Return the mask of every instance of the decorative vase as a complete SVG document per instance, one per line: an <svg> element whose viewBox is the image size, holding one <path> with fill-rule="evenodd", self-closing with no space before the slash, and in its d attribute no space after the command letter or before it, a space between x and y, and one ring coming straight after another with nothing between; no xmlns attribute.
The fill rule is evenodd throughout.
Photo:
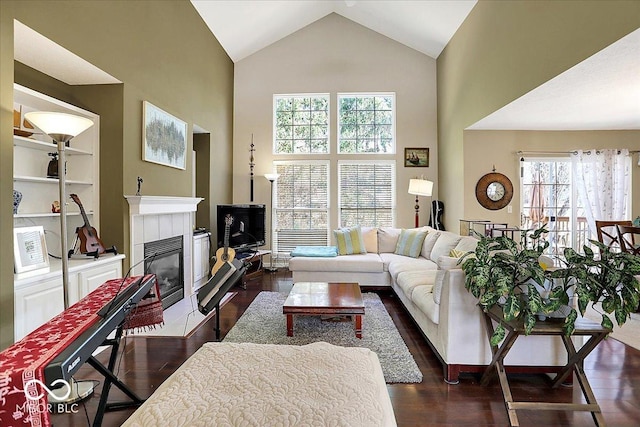
<svg viewBox="0 0 640 427"><path fill-rule="evenodd" d="M22 193L16 190L13 190L13 214L17 214L19 205L22 199Z"/></svg>

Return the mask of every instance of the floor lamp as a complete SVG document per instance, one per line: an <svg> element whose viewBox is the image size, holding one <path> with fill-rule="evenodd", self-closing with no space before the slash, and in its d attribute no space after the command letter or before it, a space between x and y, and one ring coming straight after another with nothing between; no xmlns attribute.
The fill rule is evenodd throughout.
<svg viewBox="0 0 640 427"><path fill-rule="evenodd" d="M415 201L415 228L419 227L419 196L425 196L432 197L433 182L421 178L419 179L410 179L408 193L416 196ZM433 220L431 222L433 225Z"/></svg>
<svg viewBox="0 0 640 427"><path fill-rule="evenodd" d="M271 230L270 237L270 248L271 250L269 266L265 269L269 272L276 272L278 268L273 266L273 246L272 242L273 236L272 228L273 222L273 183L278 179L279 174L275 173L269 173L265 174L265 178L270 182L270 213L271 223L270 232Z"/></svg>
<svg viewBox="0 0 640 427"><path fill-rule="evenodd" d="M25 119L51 137L57 145L58 155L58 175L60 207L61 251L64 305L65 311L69 306L69 290L68 277L69 273L68 262L67 226L66 181L66 166L65 145L73 138L93 125L93 121L87 118L69 114L56 112L30 112L25 114ZM63 401L70 404L88 397L93 391L95 384L92 380L91 381L75 382L71 388L71 395Z"/></svg>

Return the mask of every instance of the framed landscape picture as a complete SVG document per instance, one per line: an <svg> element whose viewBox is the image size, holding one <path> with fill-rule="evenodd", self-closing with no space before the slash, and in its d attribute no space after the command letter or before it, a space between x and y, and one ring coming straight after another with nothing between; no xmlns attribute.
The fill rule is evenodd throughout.
<svg viewBox="0 0 640 427"><path fill-rule="evenodd" d="M179 119L146 101L143 101L143 115L144 119L143 128L143 160L150 162L180 169L185 169L186 165L187 141L187 123Z"/></svg>
<svg viewBox="0 0 640 427"><path fill-rule="evenodd" d="M404 167L429 167L429 148L404 148Z"/></svg>

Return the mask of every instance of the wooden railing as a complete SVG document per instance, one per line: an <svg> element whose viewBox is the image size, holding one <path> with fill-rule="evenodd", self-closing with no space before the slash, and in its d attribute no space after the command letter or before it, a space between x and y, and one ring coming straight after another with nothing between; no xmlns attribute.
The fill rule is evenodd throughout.
<svg viewBox="0 0 640 427"><path fill-rule="evenodd" d="M572 231L570 217L565 216L561 217L552 217L554 220L547 218L543 224L539 223L533 223L528 216L524 216L522 228L529 229L539 228L541 225L545 225L549 233L547 238L550 242L549 253L556 255L562 255L565 248L572 247L572 234L575 234L575 239L576 243L574 248L579 252L583 252L582 248L585 245L591 246L588 241L591 239L597 240L597 236L591 236L586 217L578 217L576 223L576 228Z"/></svg>

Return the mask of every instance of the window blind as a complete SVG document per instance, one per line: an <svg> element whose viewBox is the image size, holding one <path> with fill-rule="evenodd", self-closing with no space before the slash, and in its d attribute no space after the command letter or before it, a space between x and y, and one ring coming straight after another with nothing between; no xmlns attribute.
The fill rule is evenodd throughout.
<svg viewBox="0 0 640 427"><path fill-rule="evenodd" d="M391 161L351 162L338 162L339 198L339 216L340 226L344 227L357 225L377 227L382 226L393 226L395 215L395 163Z"/></svg>

